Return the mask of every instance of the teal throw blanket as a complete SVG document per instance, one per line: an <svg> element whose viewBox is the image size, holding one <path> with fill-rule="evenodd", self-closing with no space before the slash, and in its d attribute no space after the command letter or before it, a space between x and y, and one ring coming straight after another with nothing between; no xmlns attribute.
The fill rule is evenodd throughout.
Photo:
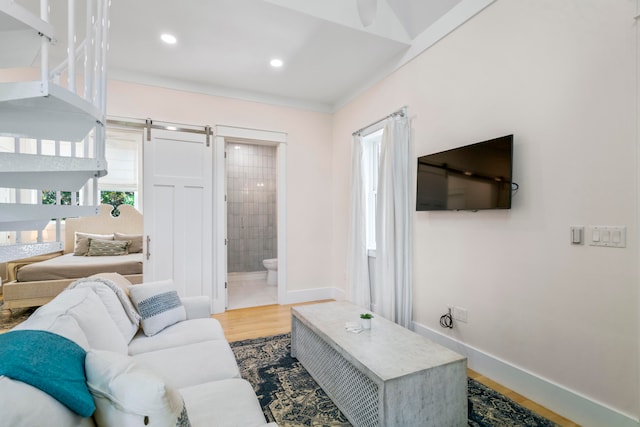
<svg viewBox="0 0 640 427"><path fill-rule="evenodd" d="M31 330L17 330L0 335L0 374L28 384L45 392L81 416L88 417L92 415L95 410L95 404L86 384L85 365L86 351L74 342L64 337L47 331Z"/></svg>

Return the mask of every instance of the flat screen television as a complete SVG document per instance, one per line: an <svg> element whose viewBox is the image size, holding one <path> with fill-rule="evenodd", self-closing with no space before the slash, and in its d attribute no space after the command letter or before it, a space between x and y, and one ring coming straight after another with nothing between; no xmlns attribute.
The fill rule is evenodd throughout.
<svg viewBox="0 0 640 427"><path fill-rule="evenodd" d="M441 152L418 157L417 174L417 190L416 211L461 210L511 209L512 179L513 134Z"/></svg>

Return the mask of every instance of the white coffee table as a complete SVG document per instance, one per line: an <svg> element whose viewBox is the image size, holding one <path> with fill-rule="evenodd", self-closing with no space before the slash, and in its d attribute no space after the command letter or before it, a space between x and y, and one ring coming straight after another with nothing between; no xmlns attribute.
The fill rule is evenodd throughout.
<svg viewBox="0 0 640 427"><path fill-rule="evenodd" d="M354 426L415 426L454 427L467 425L467 385L466 358L411 331L378 316L374 317L371 329L355 334L346 330L344 326L346 322L359 322L359 314L366 310L347 302L329 302L292 308L292 339L291 352L301 363Z"/></svg>

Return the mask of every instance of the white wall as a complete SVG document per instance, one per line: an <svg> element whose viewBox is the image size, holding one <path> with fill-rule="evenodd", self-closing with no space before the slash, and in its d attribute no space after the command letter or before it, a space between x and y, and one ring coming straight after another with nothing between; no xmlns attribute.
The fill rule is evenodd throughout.
<svg viewBox="0 0 640 427"><path fill-rule="evenodd" d="M409 106L415 153L414 157L511 133L515 134L514 180L521 185L510 211L452 212L416 212L414 218L414 320L419 327L459 344L459 351L475 351L539 378L558 389L566 389L611 413L632 423L640 416L638 382L638 165L636 91L636 0L498 0L455 32L340 110L334 117L333 139L334 193L334 281L344 284L348 228L351 132L405 105ZM627 225L627 249L569 245L569 225ZM571 402L554 401L554 396L535 396L536 390L525 390L505 372L503 378L493 378L587 425L605 425L603 421L583 417ZM450 331L441 329L437 321L449 304L467 308L469 321Z"/></svg>
<svg viewBox="0 0 640 427"><path fill-rule="evenodd" d="M195 125L224 125L283 132L287 134L287 237L288 256L287 287L289 291L306 290L331 286L332 280L331 271L328 267L331 263L331 197L329 185L331 181L331 115L224 98L109 80L107 114L113 116L143 119L148 117L154 120Z"/></svg>

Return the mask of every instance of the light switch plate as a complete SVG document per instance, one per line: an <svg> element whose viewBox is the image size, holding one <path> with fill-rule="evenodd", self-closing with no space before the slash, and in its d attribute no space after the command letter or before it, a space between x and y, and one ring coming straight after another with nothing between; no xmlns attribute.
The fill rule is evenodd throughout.
<svg viewBox="0 0 640 427"><path fill-rule="evenodd" d="M570 243L574 245L583 245L584 243L584 226L570 226Z"/></svg>
<svg viewBox="0 0 640 427"><path fill-rule="evenodd" d="M626 226L591 226L588 233L591 246L614 247L619 248L626 248Z"/></svg>

